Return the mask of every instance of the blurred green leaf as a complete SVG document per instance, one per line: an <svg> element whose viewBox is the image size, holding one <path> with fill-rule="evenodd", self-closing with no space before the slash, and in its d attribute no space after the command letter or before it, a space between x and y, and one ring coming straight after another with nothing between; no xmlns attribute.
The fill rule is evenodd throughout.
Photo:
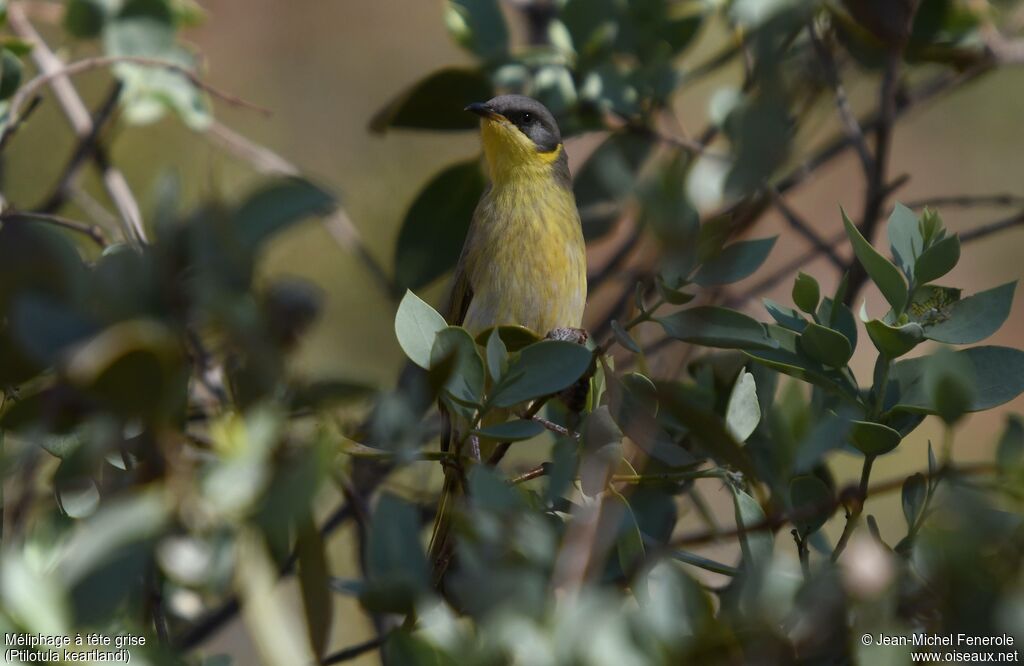
<svg viewBox="0 0 1024 666"><path fill-rule="evenodd" d="M763 350L747 350L746 352L752 359L790 376L812 383L829 391L853 398L854 391L842 374L836 370L827 367L806 355L799 346L797 334L778 326L769 326L768 330L772 339L777 345L775 349Z"/></svg>
<svg viewBox="0 0 1024 666"><path fill-rule="evenodd" d="M494 96L493 89L485 73L479 69L473 68L449 67L437 71L405 90L376 113L370 123L371 131L381 133L392 127L429 130L469 130L478 128L480 118L464 110L471 103L487 101Z"/></svg>
<svg viewBox="0 0 1024 666"><path fill-rule="evenodd" d="M954 423L966 413L972 411L972 405L975 401L976 387L979 378L975 374L975 368L970 359L963 355L946 350L942 350L928 357L925 365L924 376L926 391L937 414L948 424Z"/></svg>
<svg viewBox="0 0 1024 666"><path fill-rule="evenodd" d="M17 549L11 548L0 562L0 585L5 613L25 629L45 635L56 636L66 635L72 627L70 610L67 602L66 593L60 578L31 555L28 549L21 548Z"/></svg>
<svg viewBox="0 0 1024 666"><path fill-rule="evenodd" d="M533 420L525 419L517 419L472 431L478 436L483 439L500 442L515 442L530 439L543 433L545 429L541 424Z"/></svg>
<svg viewBox="0 0 1024 666"><path fill-rule="evenodd" d="M420 527L418 511L414 506L390 493L386 492L381 494L374 512L367 543L367 569L368 587L360 599L366 607L377 611L405 613L410 611L417 597L429 588L429 566L419 537Z"/></svg>
<svg viewBox="0 0 1024 666"><path fill-rule="evenodd" d="M727 426L725 419L704 404L696 394L685 385L680 383L658 382L658 400L664 411L668 413L688 430L688 435L720 464L728 464L746 474L753 474L753 467L746 451Z"/></svg>
<svg viewBox="0 0 1024 666"><path fill-rule="evenodd" d="M507 53L509 37L505 20L497 0L446 0L445 21L449 31L457 43L484 60L495 60Z"/></svg>
<svg viewBox="0 0 1024 666"><path fill-rule="evenodd" d="M856 448L866 455L878 456L888 452L896 448L902 439L900 433L890 427L877 423L865 421L853 421L849 434L851 442Z"/></svg>
<svg viewBox="0 0 1024 666"><path fill-rule="evenodd" d="M923 474L916 473L906 478L902 488L902 507L904 516L909 529L913 530L920 518L925 505L927 492L927 483Z"/></svg>
<svg viewBox="0 0 1024 666"><path fill-rule="evenodd" d="M88 478L61 479L55 478L54 483L54 492L61 511L67 516L74 519L79 519L87 517L95 513L100 503L100 494L95 482Z"/></svg>
<svg viewBox="0 0 1024 666"><path fill-rule="evenodd" d="M857 258L873 281L896 312L902 312L907 302L908 297L906 284L899 270L876 250L861 234L842 210L843 222Z"/></svg>
<svg viewBox="0 0 1024 666"><path fill-rule="evenodd" d="M609 494L609 499L621 505L622 516L615 544L618 563L623 572L631 572L638 564L642 563L645 556L645 550L639 525L630 503L619 493L613 490Z"/></svg>
<svg viewBox="0 0 1024 666"><path fill-rule="evenodd" d="M69 0L66 5L63 23L64 29L72 36L81 39L97 38L101 33L108 17L107 12L108 3L98 0Z"/></svg>
<svg viewBox="0 0 1024 666"><path fill-rule="evenodd" d="M1009 315L1013 300L1016 285L1014 281L954 302L947 309L941 310L937 322L925 327L924 336L932 340L949 344L969 344L979 342L996 332Z"/></svg>
<svg viewBox="0 0 1024 666"><path fill-rule="evenodd" d="M510 407L525 401L554 394L572 385L589 370L593 362L593 354L585 346L563 341L546 340L524 348L512 362L502 381L495 386L490 397L491 402L498 407Z"/></svg>
<svg viewBox="0 0 1024 666"><path fill-rule="evenodd" d="M323 540L311 516L307 516L300 520L297 527L296 550L298 562L298 574L307 628L313 652L318 657L322 657L327 644L332 617L333 601L328 583L329 575Z"/></svg>
<svg viewBox="0 0 1024 666"><path fill-rule="evenodd" d="M411 291L407 290L398 308L395 319L395 332L399 343L408 358L421 368L429 369L431 364L431 354L437 334L448 326L443 317Z"/></svg>
<svg viewBox="0 0 1024 666"><path fill-rule="evenodd" d="M958 236L949 236L936 243L924 251L918 258L915 264L915 276L918 284L923 284L934 281L947 273L955 267L960 257L960 241Z"/></svg>
<svg viewBox="0 0 1024 666"><path fill-rule="evenodd" d="M773 531L761 529L755 531L743 532L740 537L741 547L745 569L767 565L771 560L774 544ZM732 486L736 522L738 527L745 530L763 524L766 519L765 513L758 502L743 490Z"/></svg>
<svg viewBox="0 0 1024 666"><path fill-rule="evenodd" d="M286 178L264 185L249 195L233 213L233 223L240 237L249 249L256 249L276 234L299 222L314 216L326 215L336 208L337 202L330 193L308 181L300 178Z"/></svg>
<svg viewBox="0 0 1024 666"><path fill-rule="evenodd" d="M742 280L752 274L764 263L771 251L778 237L774 237L745 241L738 241L727 246L715 257L704 262L693 278L696 284L707 287L728 284Z"/></svg>
<svg viewBox="0 0 1024 666"><path fill-rule="evenodd" d="M448 167L435 177L421 190L405 215L395 249L395 280L401 288L420 289L456 266L475 208L486 185L478 160L474 159Z"/></svg>
<svg viewBox="0 0 1024 666"><path fill-rule="evenodd" d="M816 476L810 475L801 475L793 478L790 483L789 488L790 501L794 511L803 518L794 522L803 537L820 529L830 517L833 504L833 491L820 479Z"/></svg>
<svg viewBox="0 0 1024 666"><path fill-rule="evenodd" d="M650 395L654 388L649 379L636 373L620 378L606 368L608 406L594 412L587 420L591 431L611 432L610 438L620 443L624 432L638 448L653 459L672 467L680 467L695 464L695 458L675 442L656 419L658 408L657 398ZM585 441L589 447L594 443ZM604 426L604 419L609 422Z"/></svg>
<svg viewBox="0 0 1024 666"><path fill-rule="evenodd" d="M725 422L730 433L737 442L742 443L753 433L761 419L761 412L757 396L757 389L753 375L745 370L738 375L729 398L726 410Z"/></svg>
<svg viewBox="0 0 1024 666"><path fill-rule="evenodd" d="M802 272L799 272L792 289L792 297L795 304L803 311L809 314L813 314L816 312L820 298L820 291L818 283L813 277Z"/></svg>
<svg viewBox="0 0 1024 666"><path fill-rule="evenodd" d="M501 337L501 340L509 353L517 352L528 346L540 341L541 339L536 332L522 326L508 325L503 325L486 329L477 334L476 343L481 346L486 346L493 331L498 331Z"/></svg>
<svg viewBox="0 0 1024 666"><path fill-rule="evenodd" d="M668 335L678 340L706 346L733 349L774 349L779 345L769 337L763 325L755 320L736 311L715 306L698 306L666 316L654 318L662 326Z"/></svg>
<svg viewBox="0 0 1024 666"><path fill-rule="evenodd" d="M17 90L21 84L22 74L22 66L20 61L17 56L8 48L4 48L0 54L0 100L5 100L11 97Z"/></svg>
<svg viewBox="0 0 1024 666"><path fill-rule="evenodd" d="M810 322L799 336L798 341L799 348L809 357L827 366L838 368L844 367L851 357L853 350L847 338L839 332L816 323Z"/></svg>
<svg viewBox="0 0 1024 666"><path fill-rule="evenodd" d="M1006 418L1006 424L997 446L996 460L1000 469L1003 473L1016 474L1018 479L1024 479L1024 420L1019 414L1009 414Z"/></svg>

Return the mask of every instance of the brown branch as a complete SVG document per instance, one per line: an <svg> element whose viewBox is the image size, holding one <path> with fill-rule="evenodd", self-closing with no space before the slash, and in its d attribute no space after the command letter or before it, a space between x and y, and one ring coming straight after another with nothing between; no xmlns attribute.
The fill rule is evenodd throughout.
<svg viewBox="0 0 1024 666"><path fill-rule="evenodd" d="M810 225L797 214L786 202L774 187L769 185L767 188L770 196L775 206L780 212L791 227L811 243L817 253L824 254L838 268L842 270L845 264L835 252L832 246L826 242L812 229Z"/></svg>
<svg viewBox="0 0 1024 666"><path fill-rule="evenodd" d="M98 225L91 225L55 215L50 214L9 210L0 215L0 223L15 222L21 220L42 222L79 233L87 237L101 249L107 248L108 242L102 230Z"/></svg>
<svg viewBox="0 0 1024 666"><path fill-rule="evenodd" d="M974 228L960 234L960 238L962 243L978 240L993 234L1018 226L1024 225L1024 209L1016 214L1007 218Z"/></svg>
<svg viewBox="0 0 1024 666"><path fill-rule="evenodd" d="M324 666L341 663L355 659L365 654L378 649L389 639L391 633L387 633L361 643L345 648L325 657L321 663Z"/></svg>
<svg viewBox="0 0 1024 666"><path fill-rule="evenodd" d="M7 127L17 123L25 100L34 98L44 85L49 86L76 135L81 139L89 136L93 129L92 119L86 106L71 83L66 66L53 52L26 18L21 3L10 3L7 12L8 24L14 34L32 45L31 55L41 74L18 90L9 106ZM105 189L118 210L123 223L125 238L134 243L145 243L146 239L139 207L122 173L108 164L101 174Z"/></svg>
<svg viewBox="0 0 1024 666"><path fill-rule="evenodd" d="M1018 195L1007 193L997 193L995 194L971 194L929 197L911 201L905 204L908 208L917 209L928 207L963 207L967 208L972 207L1024 206L1024 195Z"/></svg>

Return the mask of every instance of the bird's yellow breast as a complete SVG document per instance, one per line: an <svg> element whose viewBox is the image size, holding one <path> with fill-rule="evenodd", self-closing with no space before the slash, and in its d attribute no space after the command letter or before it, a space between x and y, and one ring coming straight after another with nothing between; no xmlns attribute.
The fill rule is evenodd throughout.
<svg viewBox="0 0 1024 666"><path fill-rule="evenodd" d="M586 299L586 250L572 190L552 176L550 155L538 155L536 163L499 171L502 165L490 164L492 184L479 203L467 242L464 268L473 295L463 324L473 333L498 325L518 325L527 327L542 335L557 327L580 327Z"/></svg>

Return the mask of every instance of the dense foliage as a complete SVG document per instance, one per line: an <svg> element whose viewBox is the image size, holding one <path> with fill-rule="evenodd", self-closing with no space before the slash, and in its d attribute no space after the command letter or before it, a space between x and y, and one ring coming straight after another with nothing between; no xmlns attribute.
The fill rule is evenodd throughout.
<svg viewBox="0 0 1024 666"><path fill-rule="evenodd" d="M394 388L295 379L287 359L321 307L321 290L302 281L259 278L260 254L279 232L311 218L346 219L334 194L300 177L274 178L255 191L183 212L169 189L152 219L140 219L103 150L99 129L111 109L76 125L74 87L56 95L81 139L52 197L39 208L8 200L0 217L0 470L3 482L0 633L135 635L149 637L131 663L229 664L201 649L208 637L239 612L266 664L336 663L377 650L391 664L876 663L888 652L860 641L862 634L1024 635L1024 420L1009 416L994 462L964 467L956 462L954 428L966 414L1000 406L1024 392L1024 350L983 344L1010 316L1015 282L967 294L946 282L968 240L1016 225L1017 217L957 236L934 210L894 204L886 166L894 123L905 110L1007 64L1009 50L998 30L1016 3L899 0L894 2L594 0L510 3L504 12L495 0L448 0L444 13L450 33L478 64L435 72L399 96L372 120L372 130L472 131L477 125L462 107L508 90L535 95L554 111L565 134L604 133L574 182L587 238L607 240L626 223L630 230L606 266L592 267L591 292L616 294L584 345L509 326L471 337L418 296L452 269L484 180L477 156L443 170L411 203L398 238L393 272L379 268L347 226L348 246L396 296L395 336L411 363ZM62 30L103 52L67 71L32 26L24 3L9 3L2 58L3 147L27 121L44 88L88 69L110 68L119 122L144 123L170 110L199 133L210 127L209 97L242 102L203 83L177 33L202 17L188 0L67 0ZM836 206L836 238L822 239L783 200L816 169L848 150L861 160L866 194L858 223ZM441 590L433 586L425 545L437 508L395 480L425 465L464 479L464 492L454 504L455 563ZM838 289L825 295L818 279L791 266L753 287L729 287L761 272L779 238L740 238L772 206L839 271ZM694 140L670 131L673 97L735 65L741 79L710 99L712 125ZM112 228L60 216L78 170L94 162L123 226ZM919 473L893 481L885 460L927 417L942 420L946 437L921 456ZM379 635L339 652L329 632L337 594L357 598ZM867 497L900 491L906 534L888 544L863 506ZM329 534L351 523L362 577L340 577L328 565ZM836 103L839 133L834 140L810 146L802 125L810 109ZM877 109L858 120L844 91L844 79L878 77ZM720 525L701 495L702 479L729 490L735 525ZM304 612L297 618L274 592L278 579L297 572ZM438 451L438 400L461 424L453 451ZM792 302L736 309L782 279L792 281ZM680 64L696 41L717 36L724 49L704 63ZM862 470L860 483L844 488L833 479L835 461L853 456ZM877 357L871 377L856 377L849 364L859 344ZM508 19L523 18L529 46L513 48ZM496 445L491 464L471 460L470 441ZM499 462L509 447L528 449L522 469ZM708 545L736 544L728 562L708 556ZM707 529L682 529L686 513L699 514ZM823 530L830 520L844 527L836 540Z"/></svg>

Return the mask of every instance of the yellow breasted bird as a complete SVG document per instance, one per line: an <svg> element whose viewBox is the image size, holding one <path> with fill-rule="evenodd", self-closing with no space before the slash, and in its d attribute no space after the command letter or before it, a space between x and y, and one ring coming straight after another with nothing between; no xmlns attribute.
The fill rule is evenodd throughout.
<svg viewBox="0 0 1024 666"><path fill-rule="evenodd" d="M526 326L541 337L556 328L580 328L586 299L586 249L568 167L568 161L557 122L542 103L522 95L502 95L482 103L471 104L466 110L481 116L481 137L490 182L476 208L455 273L447 316L450 324L463 326L474 335L498 325ZM450 557L447 541L449 502L458 485L452 473L447 474L430 547L436 583L440 581ZM447 422L441 448L449 447L450 429Z"/></svg>

